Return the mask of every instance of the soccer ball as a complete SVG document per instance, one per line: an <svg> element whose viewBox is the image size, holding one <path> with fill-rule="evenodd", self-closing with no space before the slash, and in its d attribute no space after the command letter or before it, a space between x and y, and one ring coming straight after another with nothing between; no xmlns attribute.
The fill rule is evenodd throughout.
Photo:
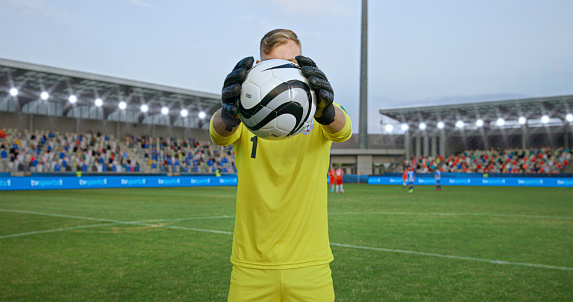
<svg viewBox="0 0 573 302"><path fill-rule="evenodd" d="M302 75L300 67L289 61L277 59L263 61L256 65L248 72L246 80L242 84L239 106L239 117L246 127L254 134L262 139L277 140L289 138L301 132L311 124L316 110L316 100L315 93L308 84L308 80Z"/></svg>

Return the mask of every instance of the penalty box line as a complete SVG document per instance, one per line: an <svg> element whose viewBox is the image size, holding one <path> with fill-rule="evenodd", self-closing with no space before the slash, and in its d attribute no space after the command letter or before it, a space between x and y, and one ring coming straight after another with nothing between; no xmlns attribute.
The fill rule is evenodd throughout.
<svg viewBox="0 0 573 302"><path fill-rule="evenodd" d="M126 224L146 226L195 231L222 234L233 235L233 232L229 232L203 229L172 226L155 225L139 221L121 221L108 219L78 216L59 214L54 214L28 211L0 209L0 212L9 212L56 217L79 219L98 221L104 221L109 222L106 224L92 225L76 227L24 233L21 236L75 229L106 226L120 224ZM573 267L561 267L548 265L529 263L512 262L500 260L495 260L479 258L465 257L421 252L393 249L380 248L372 247L335 243L331 242L330 245L334 246L366 250L406 254L461 260L483 262L492 264L520 266L538 268L551 269L558 270L573 271ZM173 220L185 220L200 219L204 217L194 217L190 218L179 218ZM20 234L1 236L0 239L15 237L19 236ZM207 218L231 218L235 216L212 216ZM158 219L153 221L169 221L169 219Z"/></svg>
<svg viewBox="0 0 573 302"><path fill-rule="evenodd" d="M358 249L378 251L407 254L445 258L460 260L465 260L481 262L485 262L495 264L508 265L521 266L541 268L558 270L573 271L573 267L561 267L548 265L527 263L514 262L499 260L495 260L478 258L444 255L432 253L419 252L403 250L381 248L362 246L343 244L335 243L331 243L331 245L335 246Z"/></svg>
<svg viewBox="0 0 573 302"><path fill-rule="evenodd" d="M154 224L149 222L164 222L190 220L210 219L231 218L235 216L219 216L197 217L180 218L170 219L160 219L137 221L125 221L108 219L60 214L56 214L28 211L16 210L0 209L0 212L8 212L33 215L39 215L44 216L64 218L104 222L108 223L101 224L87 225L74 227L37 231L0 236L0 239L12 238L17 237L39 234L81 229L117 225L135 225L152 227L176 229L213 233L232 235L233 233L229 232L196 228L192 228L175 226L170 226Z"/></svg>
<svg viewBox="0 0 573 302"><path fill-rule="evenodd" d="M533 215L511 214L480 213L443 213L435 212L437 213L427 212L329 212L329 215L413 215L440 216L465 216L488 217L518 218L545 219L556 219L573 220L573 217L567 216L555 216Z"/></svg>
<svg viewBox="0 0 573 302"><path fill-rule="evenodd" d="M101 227L115 225L119 225L119 223L103 223L105 224L100 224L86 225L73 227L63 228L45 230L39 231L35 231L23 233L14 234L2 236L0 236L0 239L4 239L11 238L27 236L32 235L48 233L61 232L65 231L82 229L91 228Z"/></svg>

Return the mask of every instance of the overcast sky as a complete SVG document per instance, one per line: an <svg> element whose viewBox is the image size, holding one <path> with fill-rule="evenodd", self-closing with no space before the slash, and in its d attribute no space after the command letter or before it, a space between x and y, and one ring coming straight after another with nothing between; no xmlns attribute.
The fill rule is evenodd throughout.
<svg viewBox="0 0 573 302"><path fill-rule="evenodd" d="M238 60L251 55L259 59L258 43L265 33L276 28L287 28L296 31L303 44L303 54L314 59L329 78L335 90L335 100L346 108L353 122L354 132L358 132L361 0L219 0L215 1L135 0L53 0L0 0L0 57L8 59L219 94L224 78ZM573 94L573 0L460 0L374 1L369 2L368 121L369 133L382 133L378 110L408 106L420 106Z"/></svg>

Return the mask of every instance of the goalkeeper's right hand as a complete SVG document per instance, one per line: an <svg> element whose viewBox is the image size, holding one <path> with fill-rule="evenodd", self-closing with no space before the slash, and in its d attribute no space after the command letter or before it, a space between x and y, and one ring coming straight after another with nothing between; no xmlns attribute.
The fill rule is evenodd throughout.
<svg viewBox="0 0 573 302"><path fill-rule="evenodd" d="M225 130L230 131L236 126L240 124L241 122L238 116L239 111L238 102L241 90L241 86L245 79L246 79L248 70L250 70L254 62L254 58L252 57L247 57L239 61L233 69L231 73L228 74L224 82L221 99L222 107L222 112L221 116L226 126Z"/></svg>

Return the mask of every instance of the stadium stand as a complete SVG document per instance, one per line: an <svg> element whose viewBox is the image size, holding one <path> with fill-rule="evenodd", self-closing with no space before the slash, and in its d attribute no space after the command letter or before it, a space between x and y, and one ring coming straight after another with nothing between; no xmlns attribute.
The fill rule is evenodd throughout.
<svg viewBox="0 0 573 302"><path fill-rule="evenodd" d="M569 163L573 154L571 149L561 147L559 148L517 149L467 150L457 154L453 154L445 159L439 155L435 157L429 156L420 156L411 160L403 162L403 167L414 167L417 173L428 173L440 168L443 172L466 173L493 173L497 174L501 173L514 174L551 174L568 173Z"/></svg>
<svg viewBox="0 0 573 302"><path fill-rule="evenodd" d="M234 150L230 147L219 147L208 141L199 141L192 138L185 140L172 137L168 138L126 135L124 141L119 141L110 135L90 132L86 133L63 133L41 130L32 132L13 129L3 129L0 133L0 172L32 172L36 173L47 172L136 172L159 173L213 173L218 169L223 173L236 173Z"/></svg>
<svg viewBox="0 0 573 302"><path fill-rule="evenodd" d="M573 126L573 95L554 96L490 101L471 103L381 109L381 127L387 144L394 145L401 144L405 154L404 160L416 159L418 170L424 170L423 163L427 163L427 169L432 170L431 165L443 167L444 172L474 172L507 173L544 174L569 173L573 171L568 163L571 155Z"/></svg>
<svg viewBox="0 0 573 302"><path fill-rule="evenodd" d="M127 135L124 142L135 155L144 164L146 172L193 173L214 173L218 168L223 173L236 173L236 168L234 158L234 151L231 146L225 147L220 147L215 145L209 141L199 141L193 138L186 139L182 139L175 137L156 137Z"/></svg>
<svg viewBox="0 0 573 302"><path fill-rule="evenodd" d="M0 130L1 147L0 154L0 170L19 176L42 172L60 172L173 173L231 173L235 172L234 151L231 147L221 148L211 144L209 138L209 117L220 108L220 95L216 94L124 79L4 59L0 59ZM330 163L345 170L345 174L378 175L400 171L404 161L416 158L418 170L431 170L439 167L449 171L474 171L487 170L511 173L573 173L573 165L568 165L573 141L573 95L563 95L466 103L380 109L380 133L369 133L365 142L358 142L359 134L344 143L332 144ZM540 158L532 158L533 154L542 154Z"/></svg>
<svg viewBox="0 0 573 302"><path fill-rule="evenodd" d="M185 139L174 137L159 137L126 135L123 140L117 140L111 135L90 132L84 133L64 133L42 130L31 132L27 130L21 131L17 129L1 129L0 134L0 172L96 172L134 172L157 173L214 173L218 168L221 173L236 173L233 146L219 147L208 141L200 141L193 138ZM427 173L440 169L444 172L465 173L554 174L567 173L573 150L564 147L554 148L547 147L534 149L516 149L466 150L445 158L440 155L434 156L419 156L403 162L402 167L414 167L417 173Z"/></svg>
<svg viewBox="0 0 573 302"><path fill-rule="evenodd" d="M5 172L105 172L109 171L126 172L134 172L139 170L140 163L132 157L128 156L127 152L119 146L118 142L111 136L98 133L63 133L41 130L31 132L26 130L22 131L15 129L6 129L4 137L0 138L0 157L3 163L0 171Z"/></svg>

